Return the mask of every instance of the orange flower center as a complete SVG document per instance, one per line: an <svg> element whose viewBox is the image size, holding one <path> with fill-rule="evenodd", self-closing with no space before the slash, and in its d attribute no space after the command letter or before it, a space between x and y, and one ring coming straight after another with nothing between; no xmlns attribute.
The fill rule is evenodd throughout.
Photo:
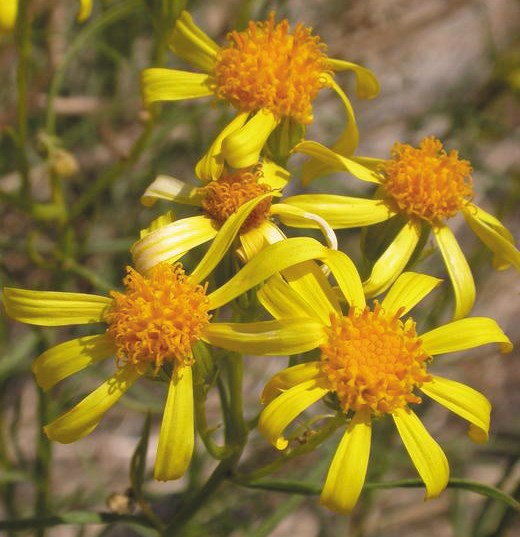
<svg viewBox="0 0 520 537"><path fill-rule="evenodd" d="M418 403L422 400L413 393L414 388L432 379L426 372L426 362L429 358L422 348L421 342L416 333L415 324L410 317L403 323L396 314L390 318L386 316L377 301L372 312L367 306L363 312L355 312L351 307L348 316L331 316L331 327L326 329L328 340L321 347L321 367L345 412L368 408L377 416L405 407L408 403Z"/></svg>
<svg viewBox="0 0 520 537"><path fill-rule="evenodd" d="M471 173L472 169L468 161L459 159L458 152L453 149L449 154L444 150L441 142L436 137L430 137L422 140L418 149L406 144L396 143L392 150L392 159L386 162L383 170L385 177L384 187L387 193L397 205L399 210L411 216L415 215L432 223L439 219L452 217L464 206L473 195Z"/></svg>
<svg viewBox="0 0 520 537"><path fill-rule="evenodd" d="M232 173L225 171L219 179L208 183L205 187L199 189L203 197L202 206L205 212L220 226L246 202L260 195L271 191L270 186L259 182L262 175L261 165L255 167L242 170ZM240 231L244 232L259 226L268 216L271 205L272 198L269 197L259 203L248 216Z"/></svg>
<svg viewBox="0 0 520 537"><path fill-rule="evenodd" d="M147 276L143 276L130 267L127 267L127 275L123 281L126 288L125 294L112 290L113 303L105 318L109 326L107 332L116 344L116 358L120 361L137 365L154 364L156 372L167 361L180 365L190 365L193 361L191 346L199 339L210 318L208 314L209 302L203 286L192 283L185 274L181 264L171 265L164 263L154 267Z"/></svg>
<svg viewBox="0 0 520 537"><path fill-rule="evenodd" d="M289 22L285 19L275 25L273 12L267 21L257 22L250 21L247 30L241 32L233 31L227 35L228 45L218 52L214 75L217 97L228 101L241 111L250 112L268 108L278 119L290 117L303 124L311 123L313 119L311 103L325 84L321 74L325 72L332 73L331 68L325 52L326 46L320 42L320 37L312 35L312 30L298 23L293 33L289 33Z"/></svg>

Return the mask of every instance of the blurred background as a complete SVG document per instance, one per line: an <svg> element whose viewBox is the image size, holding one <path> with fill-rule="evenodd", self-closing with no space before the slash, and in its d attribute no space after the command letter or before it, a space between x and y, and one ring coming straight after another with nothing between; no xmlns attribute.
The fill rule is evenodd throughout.
<svg viewBox="0 0 520 537"><path fill-rule="evenodd" d="M154 64L189 68L163 48L168 23L151 17L161 1L95 1L92 17L83 24L76 22L78 2L35 0L28 2L32 28L28 46L14 33L0 34L0 103L0 284L30 288L104 293L119 286L126 265L130 263L129 247L152 219L172 207L164 203L148 210L140 205L139 196L159 172L195 183L193 167L233 111L205 100L164 104L155 118L141 108L139 71ZM348 72L337 76L353 100L362 137L357 154L386 158L394 141L417 143L425 135L435 135L474 165L475 202L496 216L519 238L520 208L520 108L520 3L516 0L281 0L187 1L195 21L219 44L231 28L243 28L249 19L264 19L271 9L280 17L312 26L328 46L329 55L360 63L376 72L382 87L381 96L370 102L356 100ZM37 392L30 368L31 361L49 345L86 332L70 329L35 330L10 321L0 312L0 519L72 511L102 511L129 487L128 464L139 438L146 410L153 416L148 468L152 469L165 386L141 382L107 415L94 434L74 444L49 446L39 433L41 425L90 391L111 371L112 363L77 375L44 398ZM214 536L385 537L513 537L520 532L519 517L502 505L465 491L447 490L437 500L424 503L422 489L366 491L351 517L335 516L319 506L317 498L263 492L224 485L220 494L196 518L185 534ZM477 480L517 495L520 481L520 409L518 351L502 357L494 345L435 360L435 372L466 383L486 394L493 404L491 441L483 447L471 444L465 434L466 424L437 405L426 406L422 419L447 452L453 476ZM515 344L519 344L519 278L513 271L494 272L490 254L461 220L455 218L449 222L470 262L477 284L477 301L473 314L494 317ZM368 480L416 477L404 449L384 419L377 423ZM171 483L146 482L146 490L157 511L165 514L175 505L177 494L200 484L215 465L200 448L187 478ZM306 137L330 144L341 131L341 105L332 93L322 92L315 104L315 120ZM259 394L266 379L280 368L280 359L247 357L246 362L246 409L250 419L260 410ZM280 476L321 483L337 442L333 437L316 452L296 460ZM118 525L65 525L46 530L49 537L146 535L142 529ZM306 192L368 193L365 186L342 173L313 182ZM422 306L423 317L437 323L448 319L451 299L448 283ZM265 440L253 434L243 459L243 469L253 469L275 458L275 453ZM343 250L359 261L359 232L338 232ZM66 225L47 208L58 195L64 197L72 218ZM416 268L446 278L438 252ZM286 194L301 192L298 156L288 163L295 176ZM36 219L17 194L23 188L39 208ZM55 173L68 175L60 192L51 178ZM208 418L218 425L219 415L216 396ZM19 57L24 57L26 77L17 72ZM27 106L21 109L17 95L25 95Z"/></svg>

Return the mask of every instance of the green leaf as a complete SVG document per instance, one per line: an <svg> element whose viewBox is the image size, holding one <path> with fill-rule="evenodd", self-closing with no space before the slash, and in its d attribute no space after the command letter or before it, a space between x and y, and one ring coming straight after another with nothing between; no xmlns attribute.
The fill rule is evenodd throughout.
<svg viewBox="0 0 520 537"><path fill-rule="evenodd" d="M146 467L146 458L148 447L150 433L151 417L151 413L148 412L145 419L140 439L133 454L130 465L130 481L133 492L137 498L141 498Z"/></svg>

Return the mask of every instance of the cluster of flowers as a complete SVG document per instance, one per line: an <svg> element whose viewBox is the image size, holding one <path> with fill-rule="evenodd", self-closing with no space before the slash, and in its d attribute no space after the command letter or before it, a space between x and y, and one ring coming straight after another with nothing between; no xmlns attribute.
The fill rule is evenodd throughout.
<svg viewBox="0 0 520 537"><path fill-rule="evenodd" d="M226 101L238 111L235 118L222 130L194 169L201 186L194 188L172 177L160 176L145 191L141 203L151 207L159 198L194 208L194 215L176 221L170 212L152 223L132 248L135 269L128 267L124 292L112 291L110 297L73 293L4 289L6 313L18 321L42 326L105 323L107 328L100 334L77 338L48 349L32 365L38 384L45 390L83 369L115 355L115 373L76 406L44 427L49 438L67 444L93 432L107 410L141 377L160 374L169 377L169 388L161 427L154 474L159 481L180 478L188 468L194 447L194 346L200 344L252 355L297 355L316 349L312 361L301 357L275 375L264 388L258 429L278 450L285 450L289 442L283 432L302 412L322 398L341 417L346 429L330 466L321 495L322 504L343 514L353 508L363 487L369 459L372 421L390 415L430 497L438 495L447 485L450 468L443 452L411 408L421 403L421 392L469 422L469 437L476 442L487 441L490 419L490 403L482 394L460 383L430 373L431 357L496 342L503 353L512 350L511 342L492 318L468 317L475 299L475 285L467 261L446 221L460 212L480 240L492 250L494 267L500 270L512 265L520 272L520 255L510 234L497 219L472 203L471 166L454 151L448 153L434 136L424 139L418 148L396 142L388 160L354 156L359 134L350 100L334 79L336 71L352 71L356 78L357 96L369 99L376 96L380 88L372 72L351 62L329 58L319 37L300 24L291 31L288 20L251 22L244 31L232 31L220 47L183 12L174 27L169 44L174 53L203 72L150 68L141 74L144 104L212 96L217 101ZM453 285L455 305L452 322L419 335L408 312L442 281L429 275L403 271L432 230ZM334 229L370 226L392 219L402 225L363 281L351 259L338 249ZM284 162L294 152L308 155L300 176L304 184L330 172L343 171L376 186L373 199L326 194L306 194L283 198L283 189L291 179ZM305 126L313 121L312 101L324 89L334 89L344 105L347 125L332 149L305 139ZM216 322L214 312L251 289L272 319L254 322ZM242 266L221 286L212 290L208 281L225 254L232 248ZM204 242L210 244L198 265L187 275L178 259ZM326 245L310 237L287 238L275 220L288 227L321 229ZM366 302L386 291L384 299Z"/></svg>

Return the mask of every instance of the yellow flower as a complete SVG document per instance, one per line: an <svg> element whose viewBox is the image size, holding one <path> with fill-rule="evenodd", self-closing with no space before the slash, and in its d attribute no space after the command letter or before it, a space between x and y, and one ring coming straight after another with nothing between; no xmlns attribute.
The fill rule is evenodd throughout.
<svg viewBox="0 0 520 537"><path fill-rule="evenodd" d="M116 372L76 406L46 426L44 430L50 439L64 443L73 442L91 433L100 422L103 416L138 379L147 374L156 374L162 367L171 377L160 433L154 476L160 480L176 479L183 475L191 459L194 442L192 373L193 356L191 347L200 340L232 351L263 355L291 354L300 352L309 345L308 340L315 341L321 326L312 319L242 323L213 323L209 312L222 306L277 272L295 263L302 263L314 258L326 258L327 248L309 237L284 240L265 249L224 285L208 294L206 284L202 284L222 257L209 252L188 277L180 264L159 264L144 276L129 267L124 283L127 290L123 293L113 291L109 297L76 293L37 291L4 288L3 301L8 315L21 322L42 326L106 323L107 327L103 333L70 340L50 348L35 360L33 368L38 384L46 391L57 383L91 365L116 355ZM298 333L304 327L307 336L303 338Z"/></svg>
<svg viewBox="0 0 520 537"><path fill-rule="evenodd" d="M423 222L432 230L448 271L454 289L455 299L454 319L462 318L471 311L475 298L475 286L471 270L455 237L445 221L461 212L472 230L494 254L493 265L500 271L512 265L520 272L520 252L516 249L512 235L497 219L471 202L473 195L470 163L459 158L457 151L446 152L438 139L431 137L423 140L418 149L406 144L395 143L392 152L392 159L386 160L359 157L352 159L346 158L315 142L303 142L294 149L309 155L322 162L326 171L348 171L358 178L378 186L375 199L371 199L323 194L300 195L285 199L285 203L321 216L335 229L365 226L385 221L398 215L405 216L406 222L393 241L375 264L369 278L363 283L366 296L374 296L386 290L406 266L424 231ZM281 215L283 223L301 227L301 222L291 222L289 217Z"/></svg>
<svg viewBox="0 0 520 537"><path fill-rule="evenodd" d="M467 349L493 342L499 343L503 353L512 350L511 342L492 319L481 317L460 319L418 336L414 319L402 317L441 282L435 277L409 272L404 273L398 278L381 303L375 301L372 309L366 305L360 278L350 260L339 252L330 252L327 261L349 306L348 314L344 315L341 309L330 303L326 312L319 307L309 308L313 303L313 296L301 294L295 299L290 298L295 294L281 278L271 278L258 292L259 300L275 318L288 320L293 315L303 318L307 315L322 323L322 335L318 343L321 353L320 358L285 369L273 377L265 387L262 398L266 406L259 419L259 429L274 446L281 450L287 448L288 440L282 435L287 426L312 404L330 394L338 409L348 420L347 429L333 458L321 495L321 502L332 510L347 514L355 505L364 485L370 450L372 419L390 414L413 463L425 484L427 498L435 497L446 487L449 474L448 462L441 448L427 431L409 405L421 403L418 390L468 421L470 438L477 442L487 441L491 405L483 395L464 384L433 375L427 370L433 356ZM293 312L287 312L287 300L292 304ZM329 315L327 322L323 322L325 312Z"/></svg>
<svg viewBox="0 0 520 537"><path fill-rule="evenodd" d="M77 21L81 23L86 21L90 16L92 11L92 0L80 0L80 8L79 12L77 16Z"/></svg>
<svg viewBox="0 0 520 537"><path fill-rule="evenodd" d="M194 247L215 239L219 229L221 240L211 246L221 255L231 246L237 233L241 244L238 253L242 260L247 261L269 244L285 239L285 235L272 220L273 216L286 214L299 221L311 221L321 229L331 247L337 247L335 234L322 218L283 203L272 204L272 196L278 196L290 177L288 171L273 163L265 160L252 168L231 171L223 168L218 179L204 183L202 187L192 187L173 177L160 176L148 187L142 198L143 205L152 206L159 198L200 208L204 214L173 221L163 218L142 232L142 238L131 247L135 264L139 271L146 271L158 263L166 261L174 262Z"/></svg>
<svg viewBox="0 0 520 537"><path fill-rule="evenodd" d="M18 0L3 0L0 9L0 32L7 33L11 32L14 28L16 21L18 9Z"/></svg>
<svg viewBox="0 0 520 537"><path fill-rule="evenodd" d="M210 160L210 168L196 169L202 179L216 178L219 174L211 162L216 157L222 157L234 168L250 167L259 160L260 152L272 132L282 122L290 120L305 126L313 121L312 102L321 89L328 87L338 94L345 106L347 117L347 126L334 148L339 152L350 156L358 144L358 133L354 115L349 99L333 79L335 71L352 70L357 78L357 93L360 98L371 98L376 96L379 90L378 82L370 71L353 63L329 58L325 53L326 46L309 29L300 24L291 33L286 19L276 24L273 12L265 22L249 22L248 28L243 32L233 31L227 35L227 45L220 47L194 24L188 12L181 13L170 39L170 46L176 54L204 72L196 73L160 68L145 69L142 74L143 97L146 104L161 101L171 101L203 97L212 95L233 105L239 114L220 134L210 148L207 156Z"/></svg>
<svg viewBox="0 0 520 537"><path fill-rule="evenodd" d="M2 0L2 5L0 8L0 32L8 33L12 31L15 27L18 10L18 0ZM80 9L77 18L77 22L84 22L89 18L92 10L92 0L80 0Z"/></svg>

